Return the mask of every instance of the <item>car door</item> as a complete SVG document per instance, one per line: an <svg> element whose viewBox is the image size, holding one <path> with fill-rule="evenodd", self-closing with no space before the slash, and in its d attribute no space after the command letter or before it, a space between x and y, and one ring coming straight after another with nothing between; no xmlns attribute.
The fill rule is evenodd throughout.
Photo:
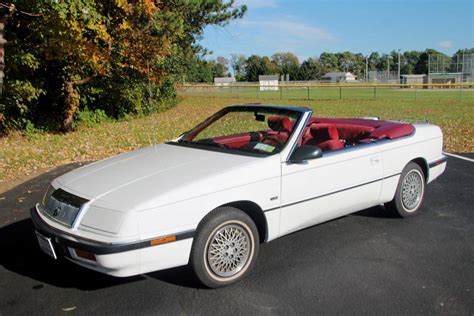
<svg viewBox="0 0 474 316"><path fill-rule="evenodd" d="M377 150L377 145L363 145L355 148L324 152L322 157L300 163L291 163L287 161L282 161L281 168L282 175L281 188L281 208L280 235L284 235L303 228L310 226L360 210L379 204L379 199L382 186L383 170L381 154Z"/></svg>

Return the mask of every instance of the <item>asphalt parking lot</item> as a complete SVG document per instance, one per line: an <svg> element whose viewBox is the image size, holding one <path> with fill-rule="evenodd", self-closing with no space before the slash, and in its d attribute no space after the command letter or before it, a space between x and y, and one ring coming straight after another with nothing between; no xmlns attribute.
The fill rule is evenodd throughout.
<svg viewBox="0 0 474 316"><path fill-rule="evenodd" d="M53 315L62 313L81 314L164 314L168 315L207 314L328 314L365 314L404 315L425 314L474 315L474 163L451 157L444 175L428 187L421 213L414 217L403 219L393 218L387 215L382 207L372 208L295 233L261 246L256 270L242 282L227 288L212 290L202 288L187 267L178 268L125 279L113 278L84 269L68 262L55 262L39 250L29 215L29 208L40 199L48 183L55 177L77 166L67 165L43 174L0 195L0 315L35 314ZM472 154L463 155L474 158Z"/></svg>

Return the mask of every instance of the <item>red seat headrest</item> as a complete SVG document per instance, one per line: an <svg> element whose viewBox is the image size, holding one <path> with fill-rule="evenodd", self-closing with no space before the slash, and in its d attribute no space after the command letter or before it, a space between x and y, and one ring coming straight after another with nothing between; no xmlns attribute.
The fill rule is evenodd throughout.
<svg viewBox="0 0 474 316"><path fill-rule="evenodd" d="M284 132L290 132L292 129L292 124L289 118L288 117L280 116L271 116L269 117L268 118L268 125L273 131Z"/></svg>
<svg viewBox="0 0 474 316"><path fill-rule="evenodd" d="M335 140L339 140L339 134L337 129L336 126L328 124L312 124L310 127L310 131L312 136L314 140L320 141Z"/></svg>

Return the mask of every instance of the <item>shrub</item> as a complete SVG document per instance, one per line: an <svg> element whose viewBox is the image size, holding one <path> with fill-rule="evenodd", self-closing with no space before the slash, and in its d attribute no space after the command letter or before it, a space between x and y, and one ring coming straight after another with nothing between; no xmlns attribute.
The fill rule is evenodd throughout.
<svg viewBox="0 0 474 316"><path fill-rule="evenodd" d="M79 125L83 125L89 127L91 127L104 122L110 121L110 119L106 114L104 110L98 109L92 111L87 109L86 109L76 113L76 118L78 122Z"/></svg>

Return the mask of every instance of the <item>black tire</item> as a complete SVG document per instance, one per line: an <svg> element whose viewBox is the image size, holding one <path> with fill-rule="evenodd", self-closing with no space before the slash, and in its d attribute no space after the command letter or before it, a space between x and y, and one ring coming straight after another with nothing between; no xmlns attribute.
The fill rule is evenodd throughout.
<svg viewBox="0 0 474 316"><path fill-rule="evenodd" d="M398 183L395 195L393 200L385 204L385 208L395 216L404 217L415 215L418 211L422 204L426 185L424 172L419 165L411 161L403 170ZM405 200L404 197L404 189L405 191Z"/></svg>
<svg viewBox="0 0 474 316"><path fill-rule="evenodd" d="M246 276L252 270L255 265L258 254L259 246L259 236L257 228L252 219L242 211L233 207L221 207L212 211L202 220L197 229L191 252L190 261L190 265L199 280L206 286L212 288L222 287L237 282ZM229 262L235 263L235 268L228 268L232 271L225 272L225 267L229 267ZM215 237L228 239L221 239L219 243ZM224 232L231 235L223 235ZM214 256L211 256L211 252L214 252Z"/></svg>

